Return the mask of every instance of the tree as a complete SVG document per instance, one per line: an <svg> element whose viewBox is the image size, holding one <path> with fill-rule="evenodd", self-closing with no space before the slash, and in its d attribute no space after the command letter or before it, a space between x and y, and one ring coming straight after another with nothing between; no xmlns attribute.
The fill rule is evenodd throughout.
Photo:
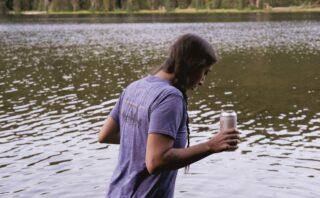
<svg viewBox="0 0 320 198"><path fill-rule="evenodd" d="M234 8L238 6L238 4L237 6L238 2L233 0L223 0L221 3L221 7L219 8Z"/></svg>
<svg viewBox="0 0 320 198"><path fill-rule="evenodd" d="M72 8L73 6L73 11L78 11L80 8L80 1L78 0L71 0Z"/></svg>
<svg viewBox="0 0 320 198"><path fill-rule="evenodd" d="M200 0L192 0L191 4L192 6L193 7L197 9L201 8L200 7Z"/></svg>
<svg viewBox="0 0 320 198"><path fill-rule="evenodd" d="M48 10L51 11L70 11L74 8L73 7L70 0L46 0L48 3Z"/></svg>
<svg viewBox="0 0 320 198"><path fill-rule="evenodd" d="M6 14L7 12L6 2L4 1L0 1L0 15Z"/></svg>
<svg viewBox="0 0 320 198"><path fill-rule="evenodd" d="M153 10L158 9L159 5L158 0L148 0L147 2L149 6L150 9Z"/></svg>
<svg viewBox="0 0 320 198"><path fill-rule="evenodd" d="M129 12L141 10L139 9L151 9L151 6L149 0L127 0L125 4L124 5L124 0L122 4L122 9L125 10L129 11Z"/></svg>
<svg viewBox="0 0 320 198"><path fill-rule="evenodd" d="M42 0L34 0L32 6L32 10L39 10L40 11L45 10L44 7L44 1Z"/></svg>
<svg viewBox="0 0 320 198"><path fill-rule="evenodd" d="M280 6L280 7L287 6L303 6L307 7L320 6L320 0L0 0L0 14L6 13L8 10L13 11L18 14L22 11L34 10L59 11L71 11L86 10L97 11L97 10L112 11L118 9L129 11L136 11L142 9L150 9L155 10L160 8L164 8L168 11L172 11L176 8L185 9L191 7L198 9L202 9L207 8L207 9L234 8L242 9L248 7L261 9L262 7L268 8Z"/></svg>
<svg viewBox="0 0 320 198"><path fill-rule="evenodd" d="M190 0L178 0L177 3L178 3L178 7L182 9L188 8L191 4L192 1Z"/></svg>
<svg viewBox="0 0 320 198"><path fill-rule="evenodd" d="M100 5L100 1L98 0L90 0L91 5L90 8L92 11L97 11L99 9Z"/></svg>
<svg viewBox="0 0 320 198"><path fill-rule="evenodd" d="M256 0L256 8L262 8L262 1L260 0Z"/></svg>
<svg viewBox="0 0 320 198"><path fill-rule="evenodd" d="M52 1L50 0L44 0L44 10L48 12L49 12L52 6L51 7Z"/></svg>
<svg viewBox="0 0 320 198"><path fill-rule="evenodd" d="M21 12L21 1L19 0L13 0L13 9L15 13L16 14L20 14Z"/></svg>
<svg viewBox="0 0 320 198"><path fill-rule="evenodd" d="M217 9L221 8L222 2L222 0L213 0L212 4L213 6L213 8Z"/></svg>
<svg viewBox="0 0 320 198"><path fill-rule="evenodd" d="M252 6L252 8L256 6L256 0L249 0L249 4L251 8Z"/></svg>
<svg viewBox="0 0 320 198"><path fill-rule="evenodd" d="M238 0L238 8L242 9L246 7L246 1L244 0Z"/></svg>
<svg viewBox="0 0 320 198"><path fill-rule="evenodd" d="M177 4L176 0L164 0L164 6L167 12L171 12L172 11L176 8L176 4Z"/></svg>
<svg viewBox="0 0 320 198"><path fill-rule="evenodd" d="M114 9L113 5L112 1L113 2L112 0L103 0L103 4L104 10L108 12L108 11L112 11Z"/></svg>

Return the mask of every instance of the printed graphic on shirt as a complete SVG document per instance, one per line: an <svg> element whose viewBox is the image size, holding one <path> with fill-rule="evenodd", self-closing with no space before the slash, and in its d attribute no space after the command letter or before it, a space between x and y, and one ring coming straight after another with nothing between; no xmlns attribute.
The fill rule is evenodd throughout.
<svg viewBox="0 0 320 198"><path fill-rule="evenodd" d="M124 122L129 125L140 128L141 124L142 126L142 121L141 116L139 116L140 111L145 109L145 107L141 105L135 103L126 99L124 102L125 107L126 106L121 113L121 117Z"/></svg>

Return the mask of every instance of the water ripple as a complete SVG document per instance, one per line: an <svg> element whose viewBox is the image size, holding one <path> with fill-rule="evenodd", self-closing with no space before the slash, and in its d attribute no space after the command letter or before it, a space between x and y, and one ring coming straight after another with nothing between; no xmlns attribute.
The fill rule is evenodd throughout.
<svg viewBox="0 0 320 198"><path fill-rule="evenodd" d="M23 195L31 197L42 194L49 197L76 196L104 194L106 178L110 178L117 159L119 147L111 145L101 145L96 143L96 136L105 119L115 104L120 93L130 82L146 75L150 69L162 63L167 54L168 45L176 36L186 32L193 32L205 37L219 49L219 61L206 79L206 85L189 95L189 111L192 145L210 138L219 130L219 116L222 109L233 109L237 111L242 143L236 153L225 153L211 156L191 166L190 174L178 174L176 197L210 197L214 194L218 197L229 196L236 193L240 197L248 197L253 190L263 197L265 192L279 192L272 197L292 197L294 189L300 189L301 197L312 197L311 192L318 194L319 156L320 143L319 74L320 25L318 21L265 21L263 22L194 23L84 24L0 24L0 86L1 90L0 101L0 174L2 181L0 188L0 194L11 197ZM238 177L230 179L230 175ZM229 183L228 188L224 184Z"/></svg>

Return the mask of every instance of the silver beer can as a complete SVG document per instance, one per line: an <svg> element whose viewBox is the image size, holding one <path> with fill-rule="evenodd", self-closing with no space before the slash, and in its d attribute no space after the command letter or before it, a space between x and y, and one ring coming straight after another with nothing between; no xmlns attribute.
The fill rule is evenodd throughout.
<svg viewBox="0 0 320 198"><path fill-rule="evenodd" d="M232 110L227 110L229 111L222 111L220 117L220 131L226 130L228 129L235 128L236 130L237 126L237 116L236 112Z"/></svg>

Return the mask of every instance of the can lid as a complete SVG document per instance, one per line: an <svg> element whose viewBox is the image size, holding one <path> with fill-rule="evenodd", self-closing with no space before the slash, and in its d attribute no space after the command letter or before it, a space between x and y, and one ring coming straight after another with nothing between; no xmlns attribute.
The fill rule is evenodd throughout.
<svg viewBox="0 0 320 198"><path fill-rule="evenodd" d="M226 117L230 117L228 116L233 117L237 115L235 111L233 110L222 110L221 115L221 116Z"/></svg>

